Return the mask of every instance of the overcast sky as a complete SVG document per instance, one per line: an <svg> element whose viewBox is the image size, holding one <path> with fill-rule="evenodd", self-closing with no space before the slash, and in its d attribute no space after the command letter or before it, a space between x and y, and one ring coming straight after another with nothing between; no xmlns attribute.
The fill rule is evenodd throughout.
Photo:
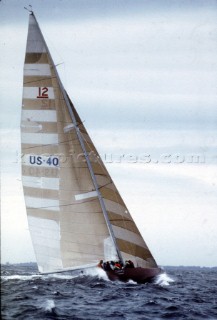
<svg viewBox="0 0 217 320"><path fill-rule="evenodd" d="M217 266L217 135L217 2L209 0L200 1L108 0L36 0L29 1L1 0L0 5L0 45L1 55L0 59L1 155L1 194L2 262L18 262L35 261L33 250L28 229L21 183L20 168L20 121L22 97L23 65L28 27L28 12L22 8L31 3L54 60L58 67L61 78L84 123L93 139L140 230L159 265L186 265ZM192 163L192 155L198 156L198 163Z"/></svg>

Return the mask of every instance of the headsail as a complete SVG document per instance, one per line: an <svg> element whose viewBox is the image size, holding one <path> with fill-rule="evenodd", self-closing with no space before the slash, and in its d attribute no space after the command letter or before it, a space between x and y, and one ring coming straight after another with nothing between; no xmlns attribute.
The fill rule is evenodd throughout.
<svg viewBox="0 0 217 320"><path fill-rule="evenodd" d="M97 263L101 259L132 259L137 266L156 267L155 262L107 171L73 105L63 87L50 54L33 12L30 16L24 71L23 103L21 125L22 159L22 179L29 226L38 265L41 272L61 271L70 268L77 268Z"/></svg>

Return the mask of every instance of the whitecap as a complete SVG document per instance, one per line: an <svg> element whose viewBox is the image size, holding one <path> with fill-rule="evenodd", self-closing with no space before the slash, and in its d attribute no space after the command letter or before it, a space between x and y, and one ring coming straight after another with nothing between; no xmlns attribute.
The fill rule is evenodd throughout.
<svg viewBox="0 0 217 320"><path fill-rule="evenodd" d="M173 279L165 272L157 276L154 283L159 285L162 286L167 286L172 282L174 282L174 279Z"/></svg>
<svg viewBox="0 0 217 320"><path fill-rule="evenodd" d="M5 276L1 276L1 279L6 281L9 280L20 280L25 281L38 279L43 277L42 276L38 274L33 274L35 275L15 275Z"/></svg>
<svg viewBox="0 0 217 320"><path fill-rule="evenodd" d="M93 277L96 276L100 279L102 279L106 281L109 281L108 277L105 271L101 268L95 267L96 268L91 268L84 270L84 275L91 276Z"/></svg>
<svg viewBox="0 0 217 320"><path fill-rule="evenodd" d="M37 291L38 287L39 286L33 286L32 289L36 289Z"/></svg>
<svg viewBox="0 0 217 320"><path fill-rule="evenodd" d="M77 275L69 274L58 273L54 274L51 274L44 276L44 279L52 278L66 280L70 280L80 276L80 274L75 274Z"/></svg>
<svg viewBox="0 0 217 320"><path fill-rule="evenodd" d="M54 300L50 299L48 300L46 300L42 307L43 307L46 312L50 312L54 311L55 307L55 305Z"/></svg>
<svg viewBox="0 0 217 320"><path fill-rule="evenodd" d="M138 285L138 283L137 282L132 280L133 279L131 279L126 282L129 284Z"/></svg>

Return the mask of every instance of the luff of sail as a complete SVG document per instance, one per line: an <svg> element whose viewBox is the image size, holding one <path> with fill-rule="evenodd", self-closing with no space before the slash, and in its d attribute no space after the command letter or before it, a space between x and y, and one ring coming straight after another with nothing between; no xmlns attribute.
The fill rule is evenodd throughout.
<svg viewBox="0 0 217 320"><path fill-rule="evenodd" d="M108 173L74 107L65 92L62 86L46 44L34 15L32 13L29 18L29 24L24 71L23 103L21 125L22 159L22 179L29 226L38 265L40 272L51 272L82 267L86 265L96 264L100 259L115 259L118 255L125 259L132 259L136 265L152 267L156 264ZM105 213L110 221L106 221ZM84 156L84 150L89 157Z"/></svg>

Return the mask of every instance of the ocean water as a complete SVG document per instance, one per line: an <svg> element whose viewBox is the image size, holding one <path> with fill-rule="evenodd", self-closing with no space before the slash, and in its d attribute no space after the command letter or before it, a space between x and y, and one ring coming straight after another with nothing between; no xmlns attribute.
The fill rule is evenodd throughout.
<svg viewBox="0 0 217 320"><path fill-rule="evenodd" d="M38 275L36 265L32 264L24 265L1 265L1 319L72 319L79 320L83 319L87 320L110 319L144 320L171 319L201 319L205 320L210 319L217 319L217 268L171 267L165 267L165 274L158 277L154 283L139 285L131 281L128 283L112 282L107 279L102 271L95 271L90 274L68 275L61 274L51 275Z"/></svg>

